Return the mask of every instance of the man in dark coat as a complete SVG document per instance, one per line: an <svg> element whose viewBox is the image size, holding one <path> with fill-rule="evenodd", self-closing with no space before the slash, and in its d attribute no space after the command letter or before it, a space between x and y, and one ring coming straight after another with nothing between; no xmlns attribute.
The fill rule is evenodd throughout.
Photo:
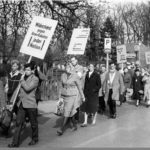
<svg viewBox="0 0 150 150"><path fill-rule="evenodd" d="M95 65L91 64L89 66L89 71L87 73L85 80L84 92L86 101L85 102L85 108L84 119L84 123L80 126L83 127L87 126L87 120L88 114L92 114L94 115L92 123L94 125L96 123L96 119L98 108L99 101L98 96L99 90L101 87L101 82L100 77L94 70L94 66Z"/></svg>
<svg viewBox="0 0 150 150"><path fill-rule="evenodd" d="M133 77L133 99L137 100L136 101L136 106L139 106L140 102L140 92L144 90L144 87L142 81L142 77L140 73L140 70L137 68L135 71L135 75Z"/></svg>

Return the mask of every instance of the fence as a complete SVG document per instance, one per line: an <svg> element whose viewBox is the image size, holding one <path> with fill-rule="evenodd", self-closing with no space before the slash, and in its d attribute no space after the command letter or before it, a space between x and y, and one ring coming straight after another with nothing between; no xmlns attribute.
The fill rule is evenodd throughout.
<svg viewBox="0 0 150 150"><path fill-rule="evenodd" d="M49 68L45 73L48 79L47 81L43 81L41 84L41 99L44 101L51 100L55 100L59 98L60 85L60 81L61 75L64 71L59 69L53 68Z"/></svg>

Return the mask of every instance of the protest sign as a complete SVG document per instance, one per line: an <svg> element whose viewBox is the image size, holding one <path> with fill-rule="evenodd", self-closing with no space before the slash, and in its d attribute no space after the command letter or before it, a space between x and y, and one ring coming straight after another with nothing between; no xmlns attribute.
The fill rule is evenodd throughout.
<svg viewBox="0 0 150 150"><path fill-rule="evenodd" d="M45 55L49 45L51 39L54 33L55 29L57 25L57 21L55 20L50 19L37 16L35 17L34 17L29 28L22 45L20 51L22 53L42 59L44 59Z"/></svg>
<svg viewBox="0 0 150 150"><path fill-rule="evenodd" d="M125 63L127 61L126 58L127 57L126 50L126 46L124 45L118 45L117 48L117 63Z"/></svg>
<svg viewBox="0 0 150 150"><path fill-rule="evenodd" d="M73 32L69 46L67 53L67 54L74 55L83 55L85 50L86 45L90 31L90 29L88 28L76 28L78 29L74 29Z"/></svg>
<svg viewBox="0 0 150 150"><path fill-rule="evenodd" d="M150 52L145 52L146 64L150 64Z"/></svg>

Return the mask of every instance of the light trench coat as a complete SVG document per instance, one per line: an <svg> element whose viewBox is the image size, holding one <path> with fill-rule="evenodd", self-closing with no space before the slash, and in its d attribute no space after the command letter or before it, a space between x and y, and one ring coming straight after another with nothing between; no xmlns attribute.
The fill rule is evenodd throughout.
<svg viewBox="0 0 150 150"><path fill-rule="evenodd" d="M21 81L21 86L19 96L20 100L17 105L18 105L18 108L19 106L22 101L23 108L37 108L37 104L35 96L36 88L38 87L39 79L33 74L31 75L25 80Z"/></svg>
<svg viewBox="0 0 150 150"><path fill-rule="evenodd" d="M121 74L117 71L115 71L115 75L112 83L112 88L113 92L112 95L112 99L118 101L119 99L120 94L123 94L125 88L124 87L123 78ZM108 101L109 94L110 84L109 84L110 82L109 71L106 75L106 76L103 86L103 90L105 94L105 101Z"/></svg>
<svg viewBox="0 0 150 150"><path fill-rule="evenodd" d="M144 83L144 98L142 99L150 101L150 76L144 75L143 79L142 80Z"/></svg>

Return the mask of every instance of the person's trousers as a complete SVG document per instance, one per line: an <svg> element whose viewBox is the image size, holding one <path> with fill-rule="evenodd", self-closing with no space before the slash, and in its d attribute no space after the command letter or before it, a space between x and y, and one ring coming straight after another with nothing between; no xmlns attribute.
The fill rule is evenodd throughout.
<svg viewBox="0 0 150 150"><path fill-rule="evenodd" d="M75 109L77 110L77 111L74 117L76 121L80 122L79 121L80 109L80 108Z"/></svg>
<svg viewBox="0 0 150 150"><path fill-rule="evenodd" d="M38 128L37 113L37 109L35 108L23 108L22 103L21 104L19 107L18 113L17 114L16 123L16 127L15 132L13 138L13 143L19 145L20 137L22 126L25 121L26 114L28 115L30 124L31 124L32 132L32 140L36 140L34 141L38 140Z"/></svg>
<svg viewBox="0 0 150 150"><path fill-rule="evenodd" d="M112 99L112 94L113 92L111 88L109 91L108 104L110 112L110 115L112 115L116 114L116 101Z"/></svg>
<svg viewBox="0 0 150 150"><path fill-rule="evenodd" d="M18 98L17 96L16 101L13 108L12 112L16 114L14 115L17 115L18 109L17 103L19 100L19 96ZM12 99L13 94L8 94L7 96L8 100L7 103L8 105L12 103L11 101L10 103L11 97Z"/></svg>
<svg viewBox="0 0 150 150"><path fill-rule="evenodd" d="M99 99L99 111L103 111L104 112L106 108L104 97L105 96L100 96Z"/></svg>

